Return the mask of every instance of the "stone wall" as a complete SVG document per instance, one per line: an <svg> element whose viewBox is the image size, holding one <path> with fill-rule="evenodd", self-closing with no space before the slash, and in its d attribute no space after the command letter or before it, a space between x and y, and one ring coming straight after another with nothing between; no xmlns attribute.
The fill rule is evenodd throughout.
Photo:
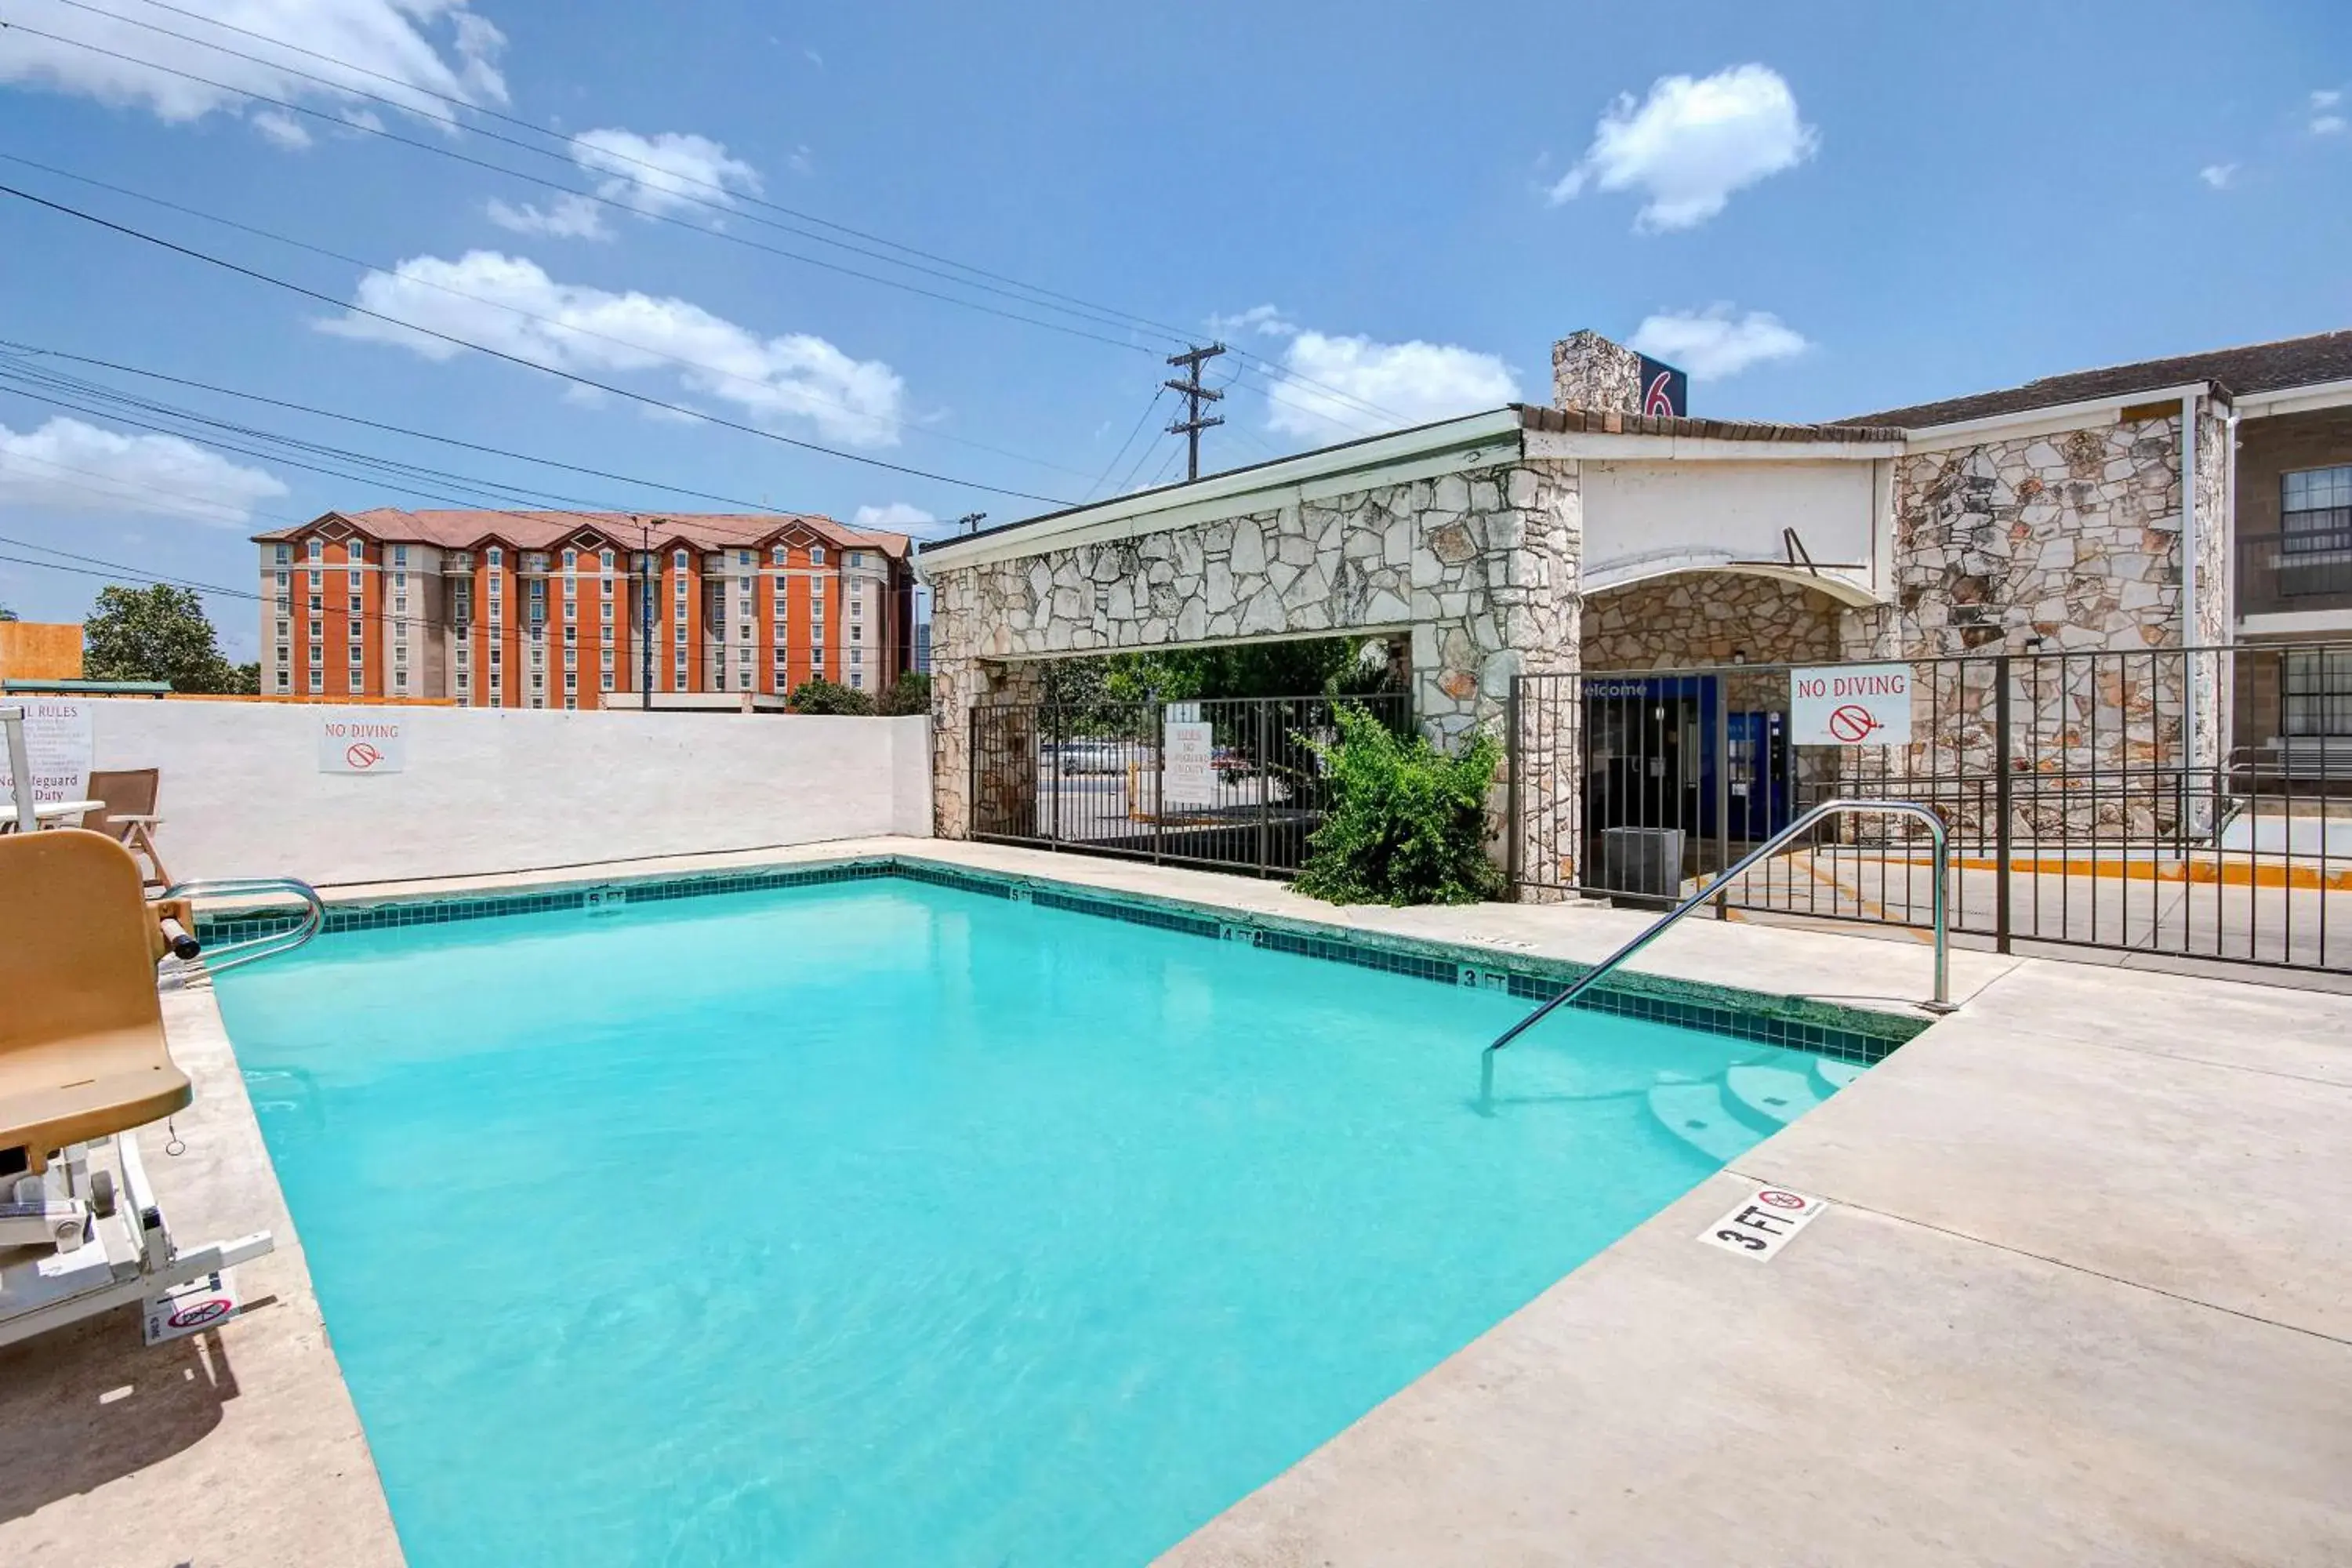
<svg viewBox="0 0 2352 1568"><path fill-rule="evenodd" d="M1590 330L1582 330L1555 342L1552 353L1554 407L1565 409L1612 410L1640 415L1643 410L1640 354Z"/></svg>
<svg viewBox="0 0 2352 1568"><path fill-rule="evenodd" d="M937 822L941 836L960 837L969 829L970 708L978 701L1019 700L1044 658L1147 647L1410 628L1415 710L1425 730L1444 742L1501 721L1513 673L1576 668L1580 512L1572 465L1536 461L1402 482L969 567L934 569L933 652Z"/></svg>
<svg viewBox="0 0 2352 1568"><path fill-rule="evenodd" d="M1610 671L1729 664L1738 659L1756 664L1834 663L1842 655L1840 602L1817 590L1780 579L1723 572L1690 572L1657 578L1591 595L1584 602L1580 663L1587 670Z"/></svg>

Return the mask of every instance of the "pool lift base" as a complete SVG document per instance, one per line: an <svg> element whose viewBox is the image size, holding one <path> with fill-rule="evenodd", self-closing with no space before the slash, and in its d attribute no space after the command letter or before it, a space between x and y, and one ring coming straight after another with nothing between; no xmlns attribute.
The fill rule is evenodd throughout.
<svg viewBox="0 0 2352 1568"><path fill-rule="evenodd" d="M70 1146L40 1174L0 1179L0 1193L15 1200L0 1204L0 1347L124 1306L154 1302L172 1291L274 1250L274 1237L267 1230L182 1250L175 1243L146 1174L133 1134L126 1132L89 1144ZM100 1149L112 1152L114 1169L92 1165L91 1154Z"/></svg>

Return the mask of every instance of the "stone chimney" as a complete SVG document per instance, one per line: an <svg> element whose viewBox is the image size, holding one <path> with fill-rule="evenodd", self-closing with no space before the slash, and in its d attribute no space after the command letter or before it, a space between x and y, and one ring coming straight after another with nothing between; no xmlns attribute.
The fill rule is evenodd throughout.
<svg viewBox="0 0 2352 1568"><path fill-rule="evenodd" d="M1642 355L1590 330L1580 330L1554 343L1552 353L1554 406L1560 408L1640 414L1643 410Z"/></svg>

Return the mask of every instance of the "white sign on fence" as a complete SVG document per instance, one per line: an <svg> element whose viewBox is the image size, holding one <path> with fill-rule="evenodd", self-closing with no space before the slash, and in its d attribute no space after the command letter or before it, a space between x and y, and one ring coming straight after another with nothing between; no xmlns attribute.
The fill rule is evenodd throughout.
<svg viewBox="0 0 2352 1568"><path fill-rule="evenodd" d="M1164 726L1162 798L1164 804L1208 805L1216 800L1213 731L1211 723L1168 721Z"/></svg>
<svg viewBox="0 0 2352 1568"><path fill-rule="evenodd" d="M93 752L93 701L9 698L0 705L23 709L24 732L34 801L37 804L85 799ZM14 783L6 748L0 743L0 805L12 800Z"/></svg>
<svg viewBox="0 0 2352 1568"><path fill-rule="evenodd" d="M1909 743L1912 738L1911 667L1895 663L1796 668L1790 674L1790 740L1792 744L1854 746Z"/></svg>
<svg viewBox="0 0 2352 1568"><path fill-rule="evenodd" d="M327 773L366 774L400 773L405 769L405 731L404 717L395 711L327 712L320 716L317 754L319 771Z"/></svg>

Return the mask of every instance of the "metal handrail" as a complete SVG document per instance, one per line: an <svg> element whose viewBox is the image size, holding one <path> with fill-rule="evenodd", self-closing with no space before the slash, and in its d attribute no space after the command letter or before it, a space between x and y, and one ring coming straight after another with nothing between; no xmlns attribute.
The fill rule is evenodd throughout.
<svg viewBox="0 0 2352 1568"><path fill-rule="evenodd" d="M1492 1056L1555 1009L1572 1001L1688 914L1722 893L1731 882L1826 818L1841 815L1892 815L1914 817L1928 824L1933 851L1934 999L1921 1005L1927 1011L1944 1013L1955 1010L1948 994L1948 933L1947 908L1949 852L1947 826L1938 813L1916 802L1840 798L1824 802L1805 812L1632 940L1546 1002L1486 1047L1481 1060L1490 1068Z"/></svg>
<svg viewBox="0 0 2352 1568"><path fill-rule="evenodd" d="M289 930L254 937L216 949L206 949L201 955L207 973L215 975L226 970L290 952L308 942L324 928L325 906L317 890L306 882L289 878L198 879L173 884L158 896L163 899L214 899L259 893L290 894L301 900L307 907L301 924Z"/></svg>

